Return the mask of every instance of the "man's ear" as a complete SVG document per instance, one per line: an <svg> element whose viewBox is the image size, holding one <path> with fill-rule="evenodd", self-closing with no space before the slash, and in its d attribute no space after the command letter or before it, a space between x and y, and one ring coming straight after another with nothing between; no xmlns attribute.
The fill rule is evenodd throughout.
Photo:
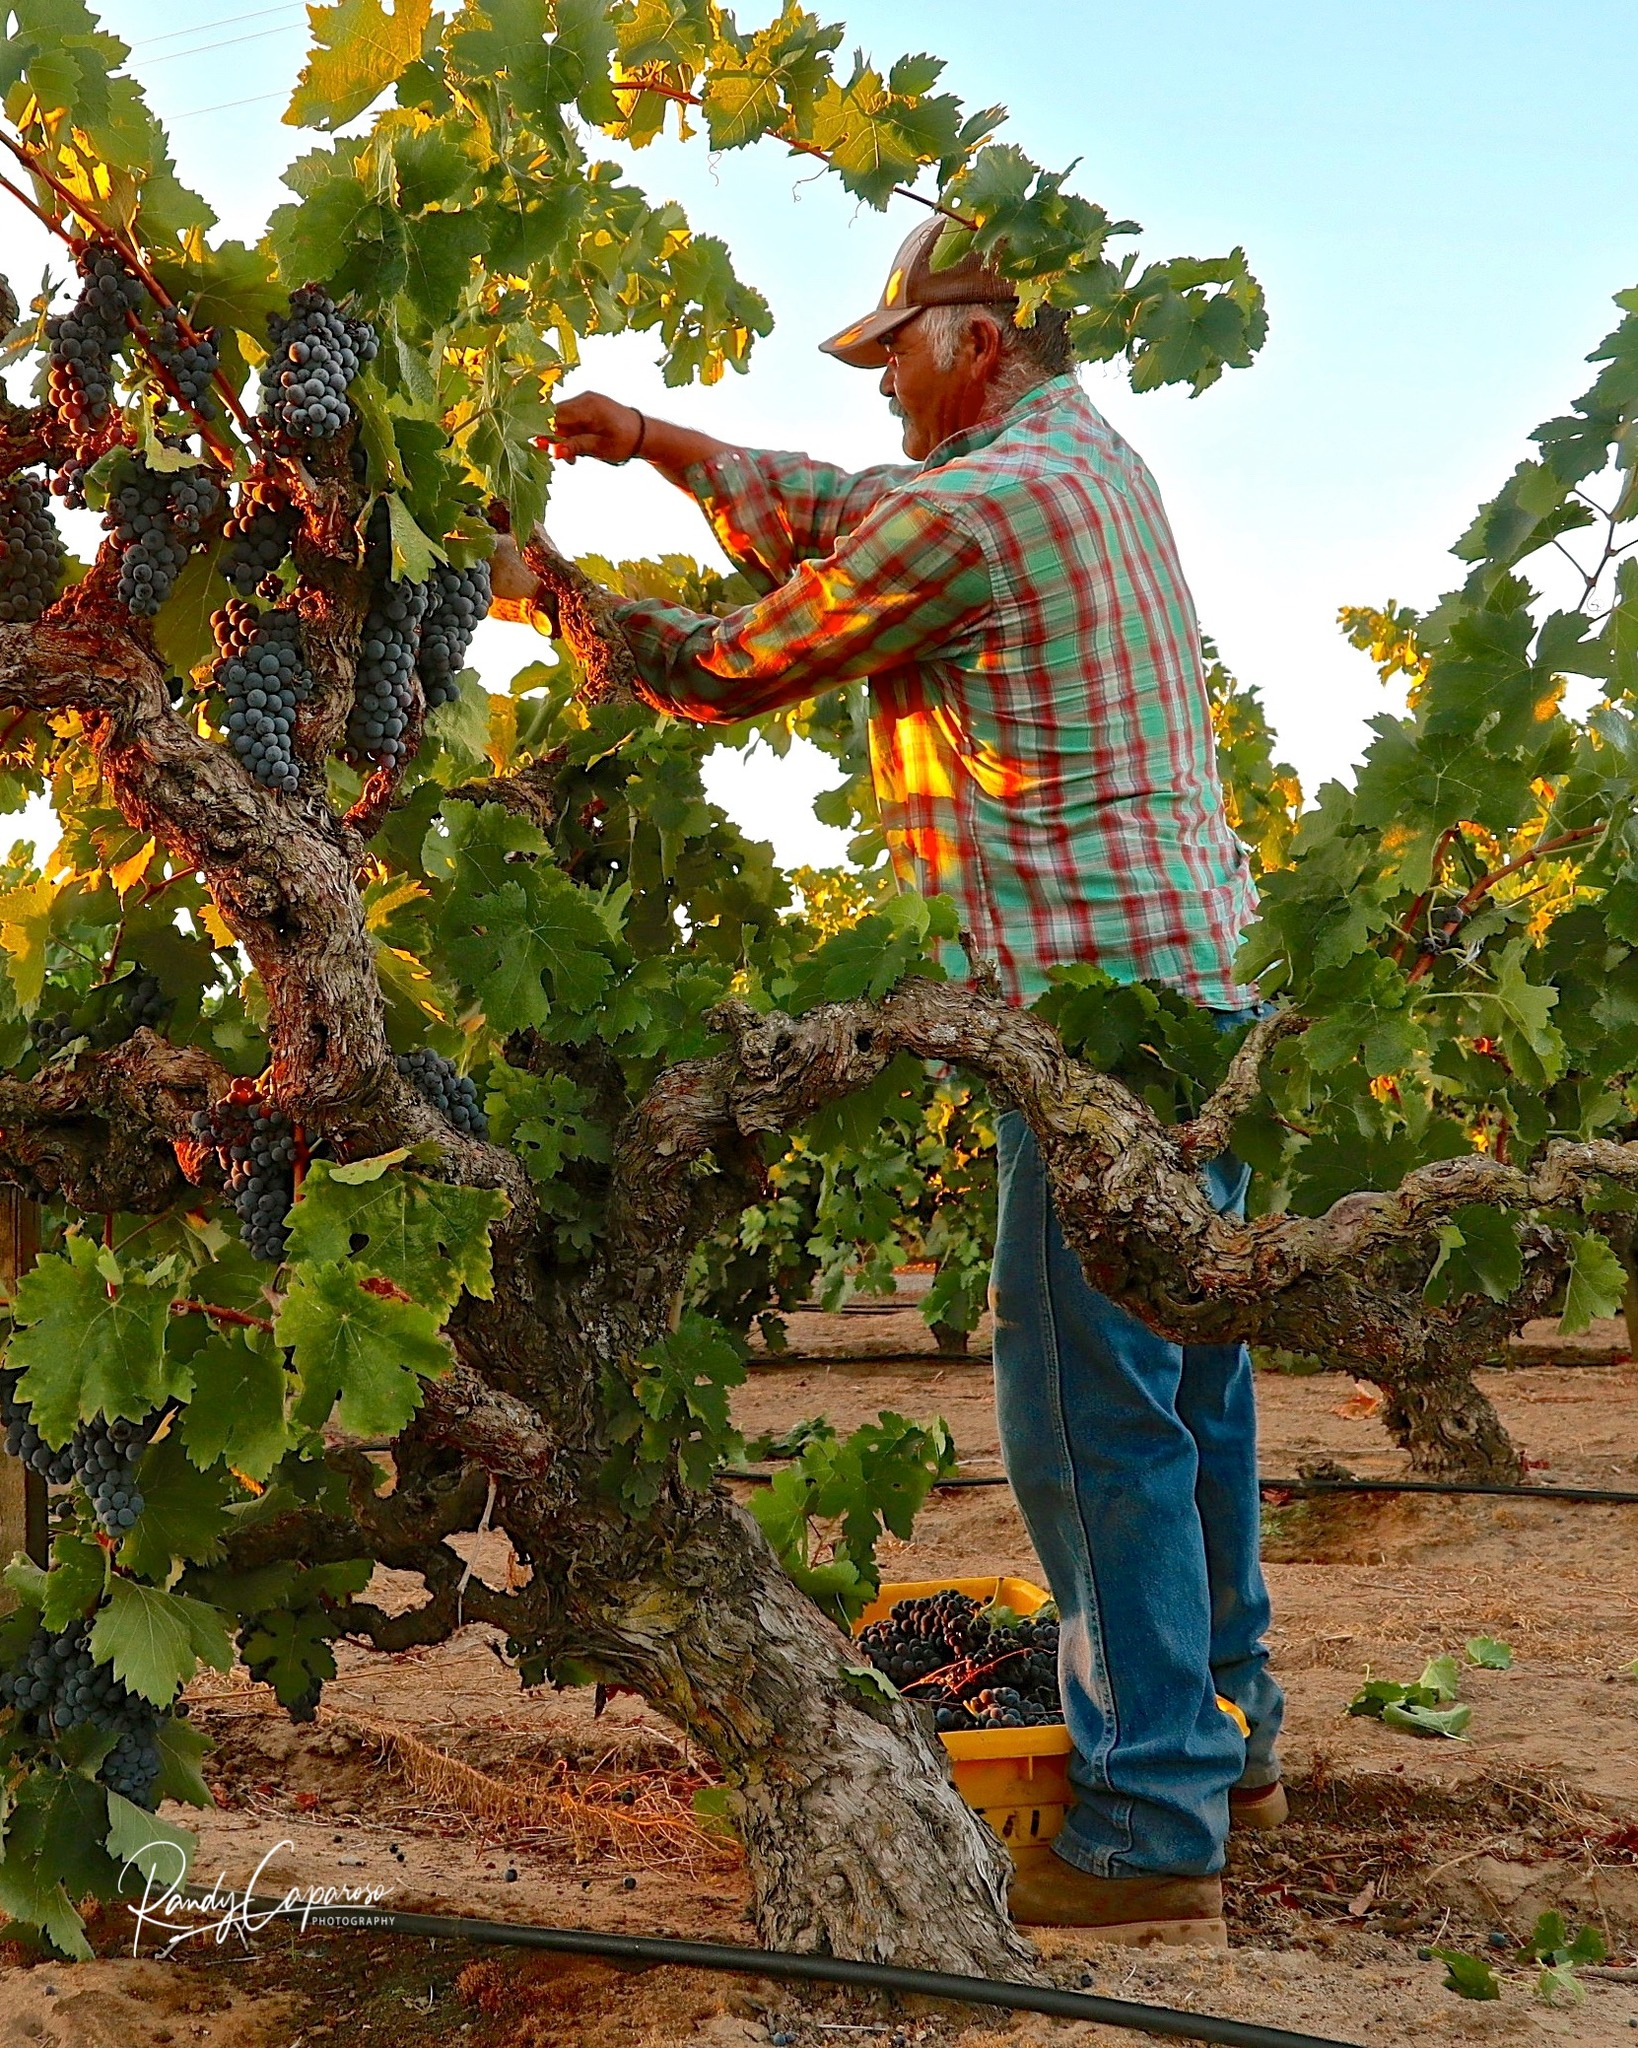
<svg viewBox="0 0 1638 2048"><path fill-rule="evenodd" d="M987 381L995 375L1001 360L1003 338L998 323L986 309L970 322L965 337L973 351L972 364L975 377Z"/></svg>

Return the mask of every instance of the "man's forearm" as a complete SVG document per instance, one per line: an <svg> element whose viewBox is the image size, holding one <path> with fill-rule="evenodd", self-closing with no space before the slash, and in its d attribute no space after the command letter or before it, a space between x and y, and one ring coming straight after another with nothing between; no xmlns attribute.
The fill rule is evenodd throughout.
<svg viewBox="0 0 1638 2048"><path fill-rule="evenodd" d="M733 451L731 444L699 431L645 416L640 456L680 489L687 489L686 474L694 465Z"/></svg>

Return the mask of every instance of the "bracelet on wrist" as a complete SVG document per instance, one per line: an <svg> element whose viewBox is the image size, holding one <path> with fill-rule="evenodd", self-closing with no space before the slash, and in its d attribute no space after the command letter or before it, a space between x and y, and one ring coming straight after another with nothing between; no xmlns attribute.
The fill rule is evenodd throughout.
<svg viewBox="0 0 1638 2048"><path fill-rule="evenodd" d="M640 408L632 407L637 416L639 424L636 440L628 454L612 466L624 466L641 455L645 444L647 420Z"/></svg>

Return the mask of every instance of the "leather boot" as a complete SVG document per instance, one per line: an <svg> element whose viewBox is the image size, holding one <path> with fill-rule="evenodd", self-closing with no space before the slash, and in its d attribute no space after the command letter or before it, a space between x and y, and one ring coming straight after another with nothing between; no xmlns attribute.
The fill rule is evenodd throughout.
<svg viewBox="0 0 1638 2048"><path fill-rule="evenodd" d="M1283 1783L1277 1779L1270 1785L1252 1788L1232 1788L1229 1795L1231 1829L1272 1829L1286 1821L1289 1815L1289 1804Z"/></svg>
<svg viewBox="0 0 1638 2048"><path fill-rule="evenodd" d="M1222 1887L1218 1877L1135 1876L1110 1878L1084 1872L1051 1853L1017 1875L1009 1891L1009 1908L1015 1923L1027 1926L1074 1927L1094 1931L1100 1940L1131 1945L1161 1944L1227 1946Z"/></svg>

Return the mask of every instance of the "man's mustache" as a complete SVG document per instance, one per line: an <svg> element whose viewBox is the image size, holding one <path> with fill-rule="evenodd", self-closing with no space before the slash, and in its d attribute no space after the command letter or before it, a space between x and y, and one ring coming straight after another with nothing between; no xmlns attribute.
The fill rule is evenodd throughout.
<svg viewBox="0 0 1638 2048"><path fill-rule="evenodd" d="M894 418L903 421L906 417L903 408L896 397L890 397L888 401L890 413Z"/></svg>

